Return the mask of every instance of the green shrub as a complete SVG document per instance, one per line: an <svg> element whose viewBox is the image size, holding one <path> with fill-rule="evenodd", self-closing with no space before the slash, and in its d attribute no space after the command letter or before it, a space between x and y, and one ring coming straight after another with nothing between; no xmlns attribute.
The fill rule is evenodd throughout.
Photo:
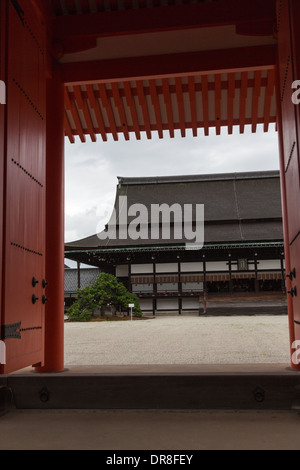
<svg viewBox="0 0 300 470"><path fill-rule="evenodd" d="M70 321L89 321L93 315L94 311L99 309L101 312L105 306L112 305L118 310L121 309L127 312L129 303L134 303L133 314L136 316L142 316L142 312L140 308L139 299L136 295L128 291L128 289L113 275L105 273L100 273L93 284L77 291L77 299L67 311L66 313Z"/></svg>

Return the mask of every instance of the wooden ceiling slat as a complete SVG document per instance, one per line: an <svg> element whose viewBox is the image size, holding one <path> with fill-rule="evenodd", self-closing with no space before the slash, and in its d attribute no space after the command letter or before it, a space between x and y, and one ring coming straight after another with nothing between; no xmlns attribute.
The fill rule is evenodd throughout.
<svg viewBox="0 0 300 470"><path fill-rule="evenodd" d="M132 90L130 84L130 82L124 82L124 88L126 99L127 104L130 109L131 117L133 123L134 129L134 130L137 140L140 140L141 136L140 131L138 119L137 112L133 96L132 95Z"/></svg>
<svg viewBox="0 0 300 470"><path fill-rule="evenodd" d="M79 87L74 87L74 94L78 105L80 110L83 112L87 127L87 131L89 134L93 142L96 142L96 137L93 124L92 121L90 112L87 105L86 99L84 99L82 95L81 88Z"/></svg>
<svg viewBox="0 0 300 470"><path fill-rule="evenodd" d="M68 117L65 110L64 120L65 132L65 133L71 143L75 143L75 140L72 129L71 128Z"/></svg>
<svg viewBox="0 0 300 470"><path fill-rule="evenodd" d="M267 132L269 127L270 119L271 102L273 94L274 94L275 80L275 72L276 71L272 70L268 72L268 81L265 94L265 98L264 117L265 118L264 125L264 132Z"/></svg>
<svg viewBox="0 0 300 470"><path fill-rule="evenodd" d="M196 100L195 81L193 76L189 76L188 79L188 83L189 99L191 116L192 128L192 132L194 137L198 136L197 135L197 113Z"/></svg>
<svg viewBox="0 0 300 470"><path fill-rule="evenodd" d="M183 96L182 85L182 81L180 77L176 77L175 80L176 92L178 109L179 117L179 123L182 137L185 137L186 133L186 127L184 108Z"/></svg>
<svg viewBox="0 0 300 470"><path fill-rule="evenodd" d="M234 119L233 112L233 105L235 94L235 76L233 73L229 73L228 76L228 83L227 104L227 111L228 129L228 133L232 135L233 129L233 117Z"/></svg>
<svg viewBox="0 0 300 470"><path fill-rule="evenodd" d="M162 78L163 95L164 101L166 108L167 117L169 126L169 134L171 138L174 138L174 125L173 114L171 98L169 84L169 80L165 77L163 80Z"/></svg>
<svg viewBox="0 0 300 470"><path fill-rule="evenodd" d="M214 80L215 87L215 91L214 95L215 101L215 121L216 135L220 135L221 131L221 125L220 127L221 117L221 76L222 75L219 74L215 75L215 82Z"/></svg>
<svg viewBox="0 0 300 470"><path fill-rule="evenodd" d="M151 99L154 109L156 121L156 125L159 137L159 138L163 138L162 124L160 108L156 87L155 80L149 80L150 91Z"/></svg>
<svg viewBox="0 0 300 470"><path fill-rule="evenodd" d="M207 75L203 75L202 77L201 75L202 94L203 114L203 118L204 130L205 136L209 136L209 107L208 86L208 82Z"/></svg>
<svg viewBox="0 0 300 470"><path fill-rule="evenodd" d="M64 103L65 107L67 110L71 110L72 108L70 97L68 91L66 87L64 89Z"/></svg>
<svg viewBox="0 0 300 470"><path fill-rule="evenodd" d="M255 83L253 92L252 107L252 132L256 132L258 117L258 106L261 89L261 71L255 71Z"/></svg>
<svg viewBox="0 0 300 470"><path fill-rule="evenodd" d="M79 115L78 110L75 99L71 100L71 107L72 117L74 121L76 128L77 135L78 135L82 143L86 142L85 136L84 133L82 126L81 120Z"/></svg>
<svg viewBox="0 0 300 470"><path fill-rule="evenodd" d="M104 84L100 82L99 86L99 90L101 99L103 105L106 110L110 128L113 136L114 141L118 141L118 132L117 132L115 120L110 100L108 99L106 89Z"/></svg>
<svg viewBox="0 0 300 470"><path fill-rule="evenodd" d="M241 77L241 81L240 102L240 122L239 127L240 125L240 133L243 134L244 132L245 123L246 111L246 104L248 89L248 84L247 86L248 78L248 72L242 72Z"/></svg>
<svg viewBox="0 0 300 470"><path fill-rule="evenodd" d="M87 95L89 100L90 105L94 110L96 117L100 133L102 137L103 141L107 141L107 135L105 129L103 118L100 107L99 102L95 95L92 85L87 85L86 87L87 91Z"/></svg>
<svg viewBox="0 0 300 470"><path fill-rule="evenodd" d="M148 109L145 96L144 94L143 85L142 81L136 81L138 96L139 103L142 109L143 116L146 133L148 139L151 139L151 129L149 117Z"/></svg>
<svg viewBox="0 0 300 470"><path fill-rule="evenodd" d="M124 109L123 103L120 97L118 84L114 81L111 85L112 87L113 97L116 108L117 108L121 124L125 140L129 140L129 135L127 126L127 122L126 115Z"/></svg>
<svg viewBox="0 0 300 470"><path fill-rule="evenodd" d="M71 131L83 140L83 134L90 134L92 140L96 141L96 135L101 134L103 141L107 141L107 134L112 133L114 140L118 140L118 136L122 133L126 140L130 140L130 133L134 133L137 139L141 139L141 132L145 132L150 140L153 132L158 132L161 139L165 131L169 131L170 137L174 137L176 129L180 130L182 138L186 135L186 129L192 129L193 136L197 136L198 129L203 127L205 135L209 135L210 128L215 127L217 135L221 133L221 128L227 126L229 134L233 132L233 126L239 126L240 134L244 132L245 125L251 125L254 133L258 124L263 124L265 132L269 129L269 124L276 121L276 115L271 114L271 106L275 90L275 71L269 71L264 77L259 70L252 76L245 70L238 79L233 71L228 76L228 80L222 80L221 74L215 74L214 80L208 80L208 75L202 75L200 81L196 80L194 76L176 77L172 81L167 77L161 77L161 83L151 79L146 82L141 80L120 82L114 82L109 85L101 82L95 85L85 85L86 91L79 92L80 86L73 86L73 92L71 86L65 86L65 109L71 112L74 121L70 120ZM197 93L202 93L203 118L202 122L197 115ZM239 116L234 114L234 105L237 91L240 95ZM221 105L223 99L227 99L227 115L221 116ZM263 92L264 96L264 115L261 111L260 96ZM189 108L189 116L188 123L185 113L187 104ZM252 103L248 96L248 92L252 92ZM70 130L66 128L66 135L70 135ZM209 92L214 98L209 101ZM252 104L252 109L246 109ZM214 110L208 107L213 106Z"/></svg>

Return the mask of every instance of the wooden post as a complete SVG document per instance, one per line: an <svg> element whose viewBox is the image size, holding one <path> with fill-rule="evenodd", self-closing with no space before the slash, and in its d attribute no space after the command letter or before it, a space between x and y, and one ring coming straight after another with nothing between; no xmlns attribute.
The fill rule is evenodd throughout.
<svg viewBox="0 0 300 470"><path fill-rule="evenodd" d="M255 256L254 260L255 276L255 292L258 293L259 291L258 273L258 268L257 253L255 253L254 256Z"/></svg>
<svg viewBox="0 0 300 470"><path fill-rule="evenodd" d="M77 288L80 289L81 287L80 270L80 262L77 262Z"/></svg>
<svg viewBox="0 0 300 470"><path fill-rule="evenodd" d="M57 372L64 369L64 86L60 78L59 70L53 70L53 76L47 80L47 118L46 127L47 131L46 140L46 236L46 279L48 284L46 290L47 298L45 320L45 359L44 366L35 368L40 372Z"/></svg>
<svg viewBox="0 0 300 470"><path fill-rule="evenodd" d="M153 266L153 296L152 307L153 315L154 317L156 312L157 306L157 291L156 274L156 266L154 261Z"/></svg>
<svg viewBox="0 0 300 470"><path fill-rule="evenodd" d="M206 263L204 258L203 261L203 273L204 277L203 284L203 313L206 314L207 310L207 291L206 274Z"/></svg>
<svg viewBox="0 0 300 470"><path fill-rule="evenodd" d="M183 314L182 313L182 290L181 273L181 264L182 263L178 262L178 301L179 315Z"/></svg>

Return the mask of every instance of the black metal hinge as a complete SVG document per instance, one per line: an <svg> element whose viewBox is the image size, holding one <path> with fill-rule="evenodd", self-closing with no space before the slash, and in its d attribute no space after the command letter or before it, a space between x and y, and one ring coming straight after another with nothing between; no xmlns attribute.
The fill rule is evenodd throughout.
<svg viewBox="0 0 300 470"><path fill-rule="evenodd" d="M20 322L11 324L3 325L1 327L1 339L7 339L12 338L21 339L21 335L20 331L21 321Z"/></svg>

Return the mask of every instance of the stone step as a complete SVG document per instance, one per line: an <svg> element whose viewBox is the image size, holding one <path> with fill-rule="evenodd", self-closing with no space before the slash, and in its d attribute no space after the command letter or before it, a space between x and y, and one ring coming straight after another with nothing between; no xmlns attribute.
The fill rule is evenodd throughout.
<svg viewBox="0 0 300 470"><path fill-rule="evenodd" d="M255 365L222 365L176 366L143 366L86 367L72 368L56 373L36 373L31 369L5 376L0 376L0 385L5 386L13 398L13 406L18 409L199 409L286 410L299 409L300 399L300 373L284 365L264 364Z"/></svg>

